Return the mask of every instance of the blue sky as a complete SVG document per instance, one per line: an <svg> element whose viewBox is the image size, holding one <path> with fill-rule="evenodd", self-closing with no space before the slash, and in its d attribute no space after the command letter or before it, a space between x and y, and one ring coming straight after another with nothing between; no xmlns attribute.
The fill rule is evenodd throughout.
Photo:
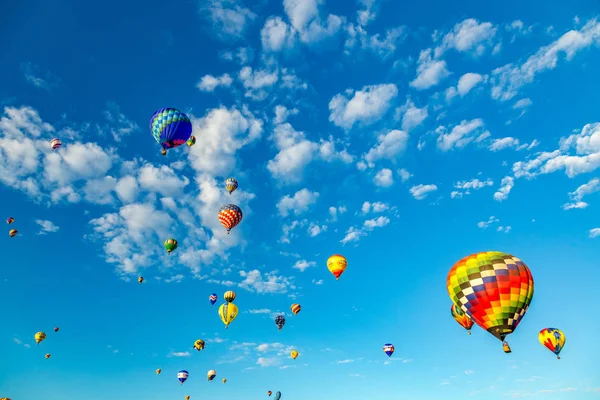
<svg viewBox="0 0 600 400"><path fill-rule="evenodd" d="M4 259L1 275L0 395L18 399L175 399L226 396L232 400L265 397L268 390L281 391L285 400L328 398L396 400L487 398L597 399L600 394L597 330L598 281L600 118L598 111L600 22L595 1L566 2L548 7L546 2L456 3L437 1L396 4L391 1L182 1L171 5L151 0L142 4L109 0L96 3L31 1L10 6L2 24L0 155L1 208L20 236L1 240ZM470 337L451 319L445 279L452 264L469 253L498 249L518 256L530 266L536 285L532 306L510 341L514 353L505 355L497 339L475 326ZM148 117L160 107L177 107L192 117L196 146L175 149L163 158L148 129ZM537 332L544 327L562 328L568 338L560 362L537 342ZM215 216L220 206L231 201L244 209L244 220L227 236ZM240 314L227 331L216 314L225 290L236 290ZM326 259L333 253L344 253L350 265L338 283L327 270ZM229 197L222 180L234 175L241 187ZM167 257L161 243L173 236L181 246ZM281 310L289 321L279 333L272 319ZM181 387L175 376L180 368L190 371L190 379ZM390 362L382 350L383 343L394 343L396 351ZM32 335L43 329L49 338L36 348ZM48 141L59 136L64 146L52 154ZM208 342L202 353L191 350L196 338ZM294 301L304 307L298 317L288 315ZM206 382L207 370L216 369L216 381ZM219 294L219 304L210 307L208 295ZM301 355L294 361L287 355L294 347Z"/></svg>

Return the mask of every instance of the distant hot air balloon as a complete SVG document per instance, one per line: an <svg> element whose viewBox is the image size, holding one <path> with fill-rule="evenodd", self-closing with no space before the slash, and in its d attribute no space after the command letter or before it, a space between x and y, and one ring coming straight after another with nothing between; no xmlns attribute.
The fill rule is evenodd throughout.
<svg viewBox="0 0 600 400"><path fill-rule="evenodd" d="M476 324L503 342L504 352L510 352L510 348L504 339L516 329L527 311L532 299L534 291L534 282L530 271L523 261L507 253L495 251L488 251L467 256L456 263L449 272L447 278L447 289L453 303L460 307Z"/></svg>
<svg viewBox="0 0 600 400"><path fill-rule="evenodd" d="M174 148L184 144L190 138L192 131L192 124L187 115L177 109L171 108L161 108L152 115L149 123L151 132L156 142L160 144L165 152L168 149Z"/></svg>
<svg viewBox="0 0 600 400"><path fill-rule="evenodd" d="M193 347L198 351L199 351L203 350L205 346L205 342L203 340L199 339L200 340L196 340Z"/></svg>
<svg viewBox="0 0 600 400"><path fill-rule="evenodd" d="M469 316L464 313L461 309L454 304L452 304L451 309L451 314L452 316L459 325L466 329L468 334L471 335L471 329L474 324L474 323Z"/></svg>
<svg viewBox="0 0 600 400"><path fill-rule="evenodd" d="M49 359L51 356L50 352L49 354L48 352L45 356L46 359Z"/></svg>
<svg viewBox="0 0 600 400"><path fill-rule="evenodd" d="M36 344L38 344L42 342L42 341L46 339L46 334L43 332L37 332L34 336L34 337Z"/></svg>
<svg viewBox="0 0 600 400"><path fill-rule="evenodd" d="M336 280L339 280L340 276L343 274L347 267L348 263L346 258L342 255L338 254L333 254L327 261L327 266L330 272L335 276Z"/></svg>
<svg viewBox="0 0 600 400"><path fill-rule="evenodd" d="M234 301L236 297L236 293L233 291L226 291L224 294L224 299L229 303L233 302Z"/></svg>
<svg viewBox="0 0 600 400"><path fill-rule="evenodd" d="M207 374L208 381L212 381L216 376L216 371L214 370L209 370Z"/></svg>
<svg viewBox="0 0 600 400"><path fill-rule="evenodd" d="M59 331L59 327L55 327L54 330L54 332L58 332Z"/></svg>
<svg viewBox="0 0 600 400"><path fill-rule="evenodd" d="M192 135L191 135L187 141L186 144L189 146L187 147L192 147L196 142L196 137Z"/></svg>
<svg viewBox="0 0 600 400"><path fill-rule="evenodd" d="M8 225L9 224L10 224L14 222L14 218L12 217L8 217L6 221Z"/></svg>
<svg viewBox="0 0 600 400"><path fill-rule="evenodd" d="M240 223L243 217L242 211L237 205L231 204L226 204L220 208L218 214L218 218L220 222L226 229L228 235L231 230Z"/></svg>
<svg viewBox="0 0 600 400"><path fill-rule="evenodd" d="M167 250L168 254L177 249L178 245L178 243L176 239L171 238L164 241L164 248Z"/></svg>
<svg viewBox="0 0 600 400"><path fill-rule="evenodd" d="M189 375L188 371L184 370L180 370L177 375L178 380L180 381L181 385L188 379Z"/></svg>
<svg viewBox="0 0 600 400"><path fill-rule="evenodd" d="M292 313L295 315L296 315L301 311L301 307L300 304L292 304L291 309Z"/></svg>
<svg viewBox="0 0 600 400"><path fill-rule="evenodd" d="M142 282L143 284L144 278L140 276L137 281L139 281L137 282L141 284Z"/></svg>
<svg viewBox="0 0 600 400"><path fill-rule="evenodd" d="M270 396L272 395L272 391L269 390L267 393L269 397Z"/></svg>
<svg viewBox="0 0 600 400"><path fill-rule="evenodd" d="M61 147L62 143L61 143L60 139L56 138L53 138L50 142L50 146L52 150L55 150Z"/></svg>
<svg viewBox="0 0 600 400"><path fill-rule="evenodd" d="M9 231L9 235L11 238L16 236L18 233L18 231L14 229L13 229Z"/></svg>
<svg viewBox="0 0 600 400"><path fill-rule="evenodd" d="M294 359L296 359L299 354L297 350L292 350L290 353L291 357Z"/></svg>
<svg viewBox="0 0 600 400"><path fill-rule="evenodd" d="M216 293L214 293L209 296L209 300L212 306L213 305L217 302L218 297Z"/></svg>
<svg viewBox="0 0 600 400"><path fill-rule="evenodd" d="M238 183L236 179L234 178L227 178L225 181L226 190L228 191L230 195L231 195L233 191L235 191L238 187Z"/></svg>
<svg viewBox="0 0 600 400"><path fill-rule="evenodd" d="M224 377L222 380L222 383L226 383L227 381L226 377L225 379Z"/></svg>
<svg viewBox="0 0 600 400"><path fill-rule="evenodd" d="M168 152L164 149L161 150L161 155L165 156L167 153Z"/></svg>
<svg viewBox="0 0 600 400"><path fill-rule="evenodd" d="M186 395L184 399L186 400L190 400L190 396L188 395Z"/></svg>
<svg viewBox="0 0 600 400"><path fill-rule="evenodd" d="M286 321L284 316L282 315L278 315L275 319L275 323L279 330L281 330L285 324Z"/></svg>
<svg viewBox="0 0 600 400"><path fill-rule="evenodd" d="M390 343L386 343L385 345L384 343L383 349L384 353L390 357L391 357L395 350L395 347Z"/></svg>
<svg viewBox="0 0 600 400"><path fill-rule="evenodd" d="M237 317L238 313L238 307L233 303L223 303L218 310L220 318L225 325L227 330L230 323Z"/></svg>
<svg viewBox="0 0 600 400"><path fill-rule="evenodd" d="M280 400L282 395L280 391L277 391L275 395L275 399L274 397L275 400Z"/></svg>
<svg viewBox="0 0 600 400"><path fill-rule="evenodd" d="M566 342L566 337L562 331L558 329L554 328L544 328L539 332L538 337L541 344L554 353L557 357L557 359L560 359L560 354Z"/></svg>
<svg viewBox="0 0 600 400"><path fill-rule="evenodd" d="M157 375L161 373L162 371L160 368L158 369L156 369L156 373Z"/></svg>

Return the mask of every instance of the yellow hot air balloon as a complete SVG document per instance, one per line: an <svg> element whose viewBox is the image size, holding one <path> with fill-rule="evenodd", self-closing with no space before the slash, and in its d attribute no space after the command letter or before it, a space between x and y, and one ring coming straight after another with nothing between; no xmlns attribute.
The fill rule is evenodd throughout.
<svg viewBox="0 0 600 400"><path fill-rule="evenodd" d="M190 400L190 396L188 395L186 395L185 398L185 400Z"/></svg>
<svg viewBox="0 0 600 400"><path fill-rule="evenodd" d="M157 375L161 373L161 369L159 368L160 369L156 369L156 373Z"/></svg>
<svg viewBox="0 0 600 400"><path fill-rule="evenodd" d="M295 315L296 315L301 311L301 307L300 304L292 304L291 309L292 313Z"/></svg>
<svg viewBox="0 0 600 400"><path fill-rule="evenodd" d="M167 153L168 152L164 149L163 150L162 148L161 153L164 157Z"/></svg>
<svg viewBox="0 0 600 400"><path fill-rule="evenodd" d="M236 297L236 293L233 291L226 291L224 294L224 299L228 302L230 303L234 301Z"/></svg>
<svg viewBox="0 0 600 400"><path fill-rule="evenodd" d="M290 354L293 359L296 359L299 354L297 350L292 350Z"/></svg>
<svg viewBox="0 0 600 400"><path fill-rule="evenodd" d="M41 343L46 337L46 334L43 332L37 332L34 336L36 343L37 344Z"/></svg>
<svg viewBox="0 0 600 400"><path fill-rule="evenodd" d="M230 323L237 317L238 313L238 307L233 303L223 303L220 307L218 311L220 317L222 321L225 325L227 330Z"/></svg>
<svg viewBox="0 0 600 400"><path fill-rule="evenodd" d="M339 280L340 276L343 274L347 267L348 262L346 258L342 255L338 254L333 254L327 261L327 266L329 270L336 278L336 280Z"/></svg>
<svg viewBox="0 0 600 400"><path fill-rule="evenodd" d="M205 342L203 340L199 339L194 342L194 346L193 347L198 351L203 350L205 346Z"/></svg>
<svg viewBox="0 0 600 400"><path fill-rule="evenodd" d="M144 279L144 278L140 276L139 278L138 276L138 283L141 283L139 284L143 283Z"/></svg>
<svg viewBox="0 0 600 400"><path fill-rule="evenodd" d="M212 381L216 376L216 371L214 370L209 370L207 374L207 377L209 381Z"/></svg>
<svg viewBox="0 0 600 400"><path fill-rule="evenodd" d="M45 355L45 358L48 359L51 357L51 353L50 355L49 353Z"/></svg>
<svg viewBox="0 0 600 400"><path fill-rule="evenodd" d="M227 381L226 377L225 379L224 377L222 380L222 383L226 383Z"/></svg>
<svg viewBox="0 0 600 400"><path fill-rule="evenodd" d="M560 359L560 354L566 342L566 338L564 334L561 330L554 328L544 328L539 332L538 336L539 342L543 345L557 356L557 359Z"/></svg>
<svg viewBox="0 0 600 400"><path fill-rule="evenodd" d="M18 231L14 229L13 229L9 231L9 235L11 238L16 236L18 233Z"/></svg>

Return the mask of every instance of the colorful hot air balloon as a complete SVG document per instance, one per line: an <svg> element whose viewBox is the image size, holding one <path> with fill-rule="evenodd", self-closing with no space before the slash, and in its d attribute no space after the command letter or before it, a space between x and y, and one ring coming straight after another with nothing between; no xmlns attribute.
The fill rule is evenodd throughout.
<svg viewBox="0 0 600 400"><path fill-rule="evenodd" d="M11 238L16 236L18 233L18 231L14 229L13 229L9 231L9 235Z"/></svg>
<svg viewBox="0 0 600 400"><path fill-rule="evenodd" d="M156 373L157 375L161 373L162 371L160 368L158 369L156 369Z"/></svg>
<svg viewBox="0 0 600 400"><path fill-rule="evenodd" d="M274 397L275 400L280 400L281 398L281 392L279 391L277 391L275 395L275 399Z"/></svg>
<svg viewBox="0 0 600 400"><path fill-rule="evenodd" d="M227 178L225 181L226 190L228 191L230 195L234 191L238 188L238 183L236 179L234 178Z"/></svg>
<svg viewBox="0 0 600 400"><path fill-rule="evenodd" d="M62 143L61 143L60 139L56 138L53 138L50 142L50 146L52 150L55 150L61 147Z"/></svg>
<svg viewBox="0 0 600 400"><path fill-rule="evenodd" d="M178 245L178 243L176 239L171 238L164 241L164 248L167 250L168 254L177 249Z"/></svg>
<svg viewBox="0 0 600 400"><path fill-rule="evenodd" d="M336 280L339 280L340 276L343 274L347 267L348 262L346 258L342 255L338 254L333 254L327 261L327 266L330 272L335 276Z"/></svg>
<svg viewBox="0 0 600 400"><path fill-rule="evenodd" d="M229 303L233 302L234 301L236 297L236 293L233 291L226 291L224 294L224 299Z"/></svg>
<svg viewBox="0 0 600 400"><path fill-rule="evenodd" d="M237 205L231 204L226 204L220 208L218 214L218 218L220 222L226 229L228 235L231 230L240 223L243 217L242 211Z"/></svg>
<svg viewBox="0 0 600 400"><path fill-rule="evenodd" d="M295 315L297 315L301 310L301 306L298 304L292 304L291 309L292 313Z"/></svg>
<svg viewBox="0 0 600 400"><path fill-rule="evenodd" d="M222 383L226 383L227 381L226 377L225 379L224 377L222 380Z"/></svg>
<svg viewBox="0 0 600 400"><path fill-rule="evenodd" d="M139 281L137 282L141 284L142 282L143 284L144 278L140 276L137 281Z"/></svg>
<svg viewBox="0 0 600 400"><path fill-rule="evenodd" d="M48 353L46 355L45 353L45 358L48 359L52 356L50 355L52 354Z"/></svg>
<svg viewBox="0 0 600 400"><path fill-rule="evenodd" d="M59 327L55 327L54 330L54 332L58 332L59 331Z"/></svg>
<svg viewBox="0 0 600 400"><path fill-rule="evenodd" d="M45 338L46 340L46 334L43 332L37 332L34 336L34 337L36 344L37 344L41 343Z"/></svg>
<svg viewBox="0 0 600 400"><path fill-rule="evenodd" d="M299 354L297 350L292 350L290 353L291 357L294 359L296 359Z"/></svg>
<svg viewBox="0 0 600 400"><path fill-rule="evenodd" d="M178 110L173 108L162 108L155 112L150 119L149 123L151 132L156 142L160 144L165 152L168 149L174 148L184 144L190 138L192 131L192 124L190 120L185 114Z"/></svg>
<svg viewBox="0 0 600 400"><path fill-rule="evenodd" d="M385 345L384 343L383 349L384 353L390 357L391 357L395 350L395 347L390 343L386 343Z"/></svg>
<svg viewBox="0 0 600 400"><path fill-rule="evenodd" d="M186 400L190 400L190 396L188 395L186 395L184 399Z"/></svg>
<svg viewBox="0 0 600 400"><path fill-rule="evenodd" d="M186 144L189 146L187 147L192 147L196 142L196 137L192 135L191 135L187 141Z"/></svg>
<svg viewBox="0 0 600 400"><path fill-rule="evenodd" d="M523 261L509 254L496 251L488 251L467 256L456 263L449 272L447 278L447 289L452 301L479 326L490 333L504 343L504 339L516 329L527 311L532 299L534 291L534 282L530 271Z"/></svg>
<svg viewBox="0 0 600 400"><path fill-rule="evenodd" d="M214 370L209 370L207 374L208 381L212 381L216 376L216 371Z"/></svg>
<svg viewBox="0 0 600 400"><path fill-rule="evenodd" d="M161 150L161 155L165 156L167 153L168 152L164 149Z"/></svg>
<svg viewBox="0 0 600 400"><path fill-rule="evenodd" d="M214 293L209 296L209 300L212 306L213 305L217 302L218 297L216 293Z"/></svg>
<svg viewBox="0 0 600 400"><path fill-rule="evenodd" d="M452 316L456 321L459 325L466 329L468 334L471 335L471 329L474 324L474 323L469 316L464 313L461 309L454 304L452 304L451 309L451 314Z"/></svg>
<svg viewBox="0 0 600 400"><path fill-rule="evenodd" d="M8 217L6 221L8 225L9 224L10 224L14 222L14 218L12 217Z"/></svg>
<svg viewBox="0 0 600 400"><path fill-rule="evenodd" d="M270 396L272 395L272 391L269 390L267 393L269 397Z"/></svg>
<svg viewBox="0 0 600 400"><path fill-rule="evenodd" d="M551 351L557 356L557 359L560 359L560 353L564 346L566 341L566 337L562 331L558 329L554 328L544 328L539 332L538 336L539 342Z"/></svg>
<svg viewBox="0 0 600 400"><path fill-rule="evenodd" d="M199 339L194 342L194 346L193 347L198 351L199 351L203 350L205 346L205 342L204 341Z"/></svg>
<svg viewBox="0 0 600 400"><path fill-rule="evenodd" d="M238 307L233 303L223 303L218 310L220 318L225 325L227 330L230 323L237 317L238 313Z"/></svg>
<svg viewBox="0 0 600 400"><path fill-rule="evenodd" d="M189 375L188 371L184 370L180 370L177 374L177 377L180 382L181 385L188 379Z"/></svg>
<svg viewBox="0 0 600 400"><path fill-rule="evenodd" d="M281 330L285 324L286 321L284 316L282 315L278 315L275 319L275 323L277 326L279 330Z"/></svg>

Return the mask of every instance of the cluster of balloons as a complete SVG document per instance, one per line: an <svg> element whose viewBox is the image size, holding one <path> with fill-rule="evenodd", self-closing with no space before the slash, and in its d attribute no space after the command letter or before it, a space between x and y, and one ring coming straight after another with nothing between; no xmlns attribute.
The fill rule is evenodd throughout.
<svg viewBox="0 0 600 400"><path fill-rule="evenodd" d="M10 231L9 229L9 235L11 238L16 236L18 233L19 232L15 229L11 229ZM7 224L11 224L16 220L12 217L8 217L6 220Z"/></svg>
<svg viewBox="0 0 600 400"><path fill-rule="evenodd" d="M34 338L36 345L38 345L46 339L47 337L46 333L42 331L35 333ZM50 353L46 353L45 356L46 359L48 359L52 356L51 355ZM59 331L59 327L56 327L53 329L55 333Z"/></svg>
<svg viewBox="0 0 600 400"><path fill-rule="evenodd" d="M506 253L497 251L489 251L470 255L457 262L450 270L447 277L447 290L452 301L451 314L455 321L469 332L475 323L501 341L504 353L511 353L511 349L505 338L515 331L525 315L533 298L534 288L534 283L532 275L526 264L518 258ZM544 328L538 333L539 342L551 351L560 359L559 355L566 341L564 333L558 329L552 328Z"/></svg>

